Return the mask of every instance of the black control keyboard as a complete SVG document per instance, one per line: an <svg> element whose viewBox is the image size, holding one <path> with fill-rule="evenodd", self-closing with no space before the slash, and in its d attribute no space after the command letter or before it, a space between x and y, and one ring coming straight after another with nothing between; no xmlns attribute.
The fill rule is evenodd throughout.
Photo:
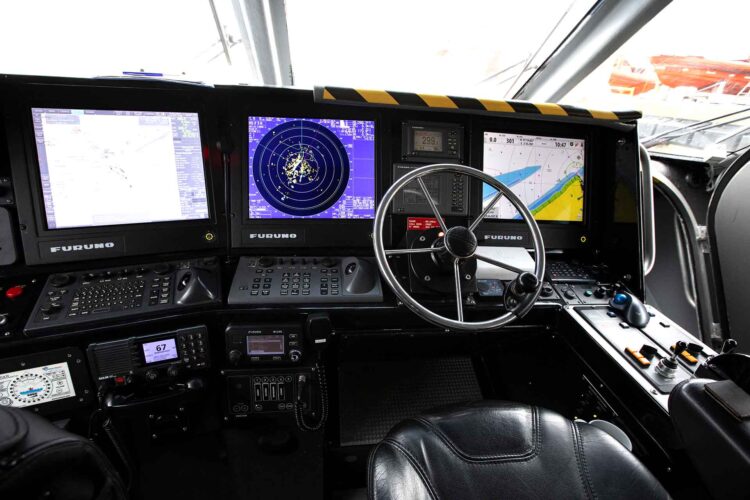
<svg viewBox="0 0 750 500"><path fill-rule="evenodd" d="M242 257L239 261L228 298L229 304L260 304L355 302L382 302L382 292L377 267L369 261L353 257L336 258L332 257L297 257L293 258L269 257Z"/></svg>
<svg viewBox="0 0 750 500"><path fill-rule="evenodd" d="M142 304L145 286L145 280L137 278L133 279L124 278L120 281L90 284L82 287L74 293L67 317L85 316L85 315L139 308ZM155 290L157 295L152 295L153 299L149 301L149 305L155 305L158 301L159 288ZM169 296L168 290L163 300L168 304Z"/></svg>
<svg viewBox="0 0 750 500"><path fill-rule="evenodd" d="M583 266L579 264L562 261L547 261L546 272L551 282L559 282L582 283L596 282L597 278L593 273Z"/></svg>
<svg viewBox="0 0 750 500"><path fill-rule="evenodd" d="M143 266L103 269L94 271L56 274L49 277L24 330L29 335L56 327L73 325L97 320L117 318L198 304L221 303L218 279L218 264L213 258L200 260L160 263Z"/></svg>

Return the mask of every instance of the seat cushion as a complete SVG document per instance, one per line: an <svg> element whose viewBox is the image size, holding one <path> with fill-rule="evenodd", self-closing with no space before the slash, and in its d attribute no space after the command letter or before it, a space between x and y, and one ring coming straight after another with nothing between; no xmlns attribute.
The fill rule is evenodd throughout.
<svg viewBox="0 0 750 500"><path fill-rule="evenodd" d="M445 407L398 424L371 453L369 466L368 493L370 498L380 500L445 499L607 498L662 499L670 497L657 480L632 454L610 435L586 423L575 423L549 410L510 402L481 401L471 404Z"/></svg>

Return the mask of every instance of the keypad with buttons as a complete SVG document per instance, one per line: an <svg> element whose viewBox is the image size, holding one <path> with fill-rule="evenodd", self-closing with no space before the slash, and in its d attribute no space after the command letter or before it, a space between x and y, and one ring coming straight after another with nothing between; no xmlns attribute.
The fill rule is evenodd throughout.
<svg viewBox="0 0 750 500"><path fill-rule="evenodd" d="M356 298L346 292L347 280L352 280L360 263L359 259L350 257L344 258L318 257L270 258L241 257L228 299L230 304L281 303L300 303L353 302L373 302L382 300L382 292L379 281L372 293L357 294Z"/></svg>

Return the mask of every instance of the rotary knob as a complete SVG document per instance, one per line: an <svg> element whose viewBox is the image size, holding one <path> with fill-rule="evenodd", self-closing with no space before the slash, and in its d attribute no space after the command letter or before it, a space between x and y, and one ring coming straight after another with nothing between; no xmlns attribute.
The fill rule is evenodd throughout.
<svg viewBox="0 0 750 500"><path fill-rule="evenodd" d="M238 364L242 357L242 352L236 349L234 349L229 351L228 355L228 359L231 364L234 365Z"/></svg>
<svg viewBox="0 0 750 500"><path fill-rule="evenodd" d="M155 381L158 377L159 375L156 369L149 369L145 374L146 379L150 381Z"/></svg>
<svg viewBox="0 0 750 500"><path fill-rule="evenodd" d="M51 276L49 281L52 286L57 288L62 287L68 284L72 281L71 276L67 274L58 274Z"/></svg>
<svg viewBox="0 0 750 500"><path fill-rule="evenodd" d="M291 350L289 353L289 357L292 362L299 362L301 359L302 353L298 350Z"/></svg>
<svg viewBox="0 0 750 500"><path fill-rule="evenodd" d="M262 267L266 268L270 267L274 265L275 261L276 260L271 257L262 257L258 259L258 265Z"/></svg>
<svg viewBox="0 0 750 500"><path fill-rule="evenodd" d="M168 264L163 263L159 263L159 264L154 265L152 269L153 269L154 273L158 275L164 275L170 272L172 267Z"/></svg>

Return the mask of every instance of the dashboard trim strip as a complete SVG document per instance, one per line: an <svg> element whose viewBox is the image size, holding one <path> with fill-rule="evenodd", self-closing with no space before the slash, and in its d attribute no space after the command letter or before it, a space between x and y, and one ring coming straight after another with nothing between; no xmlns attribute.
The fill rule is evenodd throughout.
<svg viewBox="0 0 750 500"><path fill-rule="evenodd" d="M496 100L444 95L412 93L324 86L314 88L315 102L333 101L344 104L348 103L446 109L473 111L554 116L591 119L596 120L630 122L640 119L642 115L640 111L620 111L592 110L566 105L561 105L554 103L533 103L525 101L509 100Z"/></svg>

